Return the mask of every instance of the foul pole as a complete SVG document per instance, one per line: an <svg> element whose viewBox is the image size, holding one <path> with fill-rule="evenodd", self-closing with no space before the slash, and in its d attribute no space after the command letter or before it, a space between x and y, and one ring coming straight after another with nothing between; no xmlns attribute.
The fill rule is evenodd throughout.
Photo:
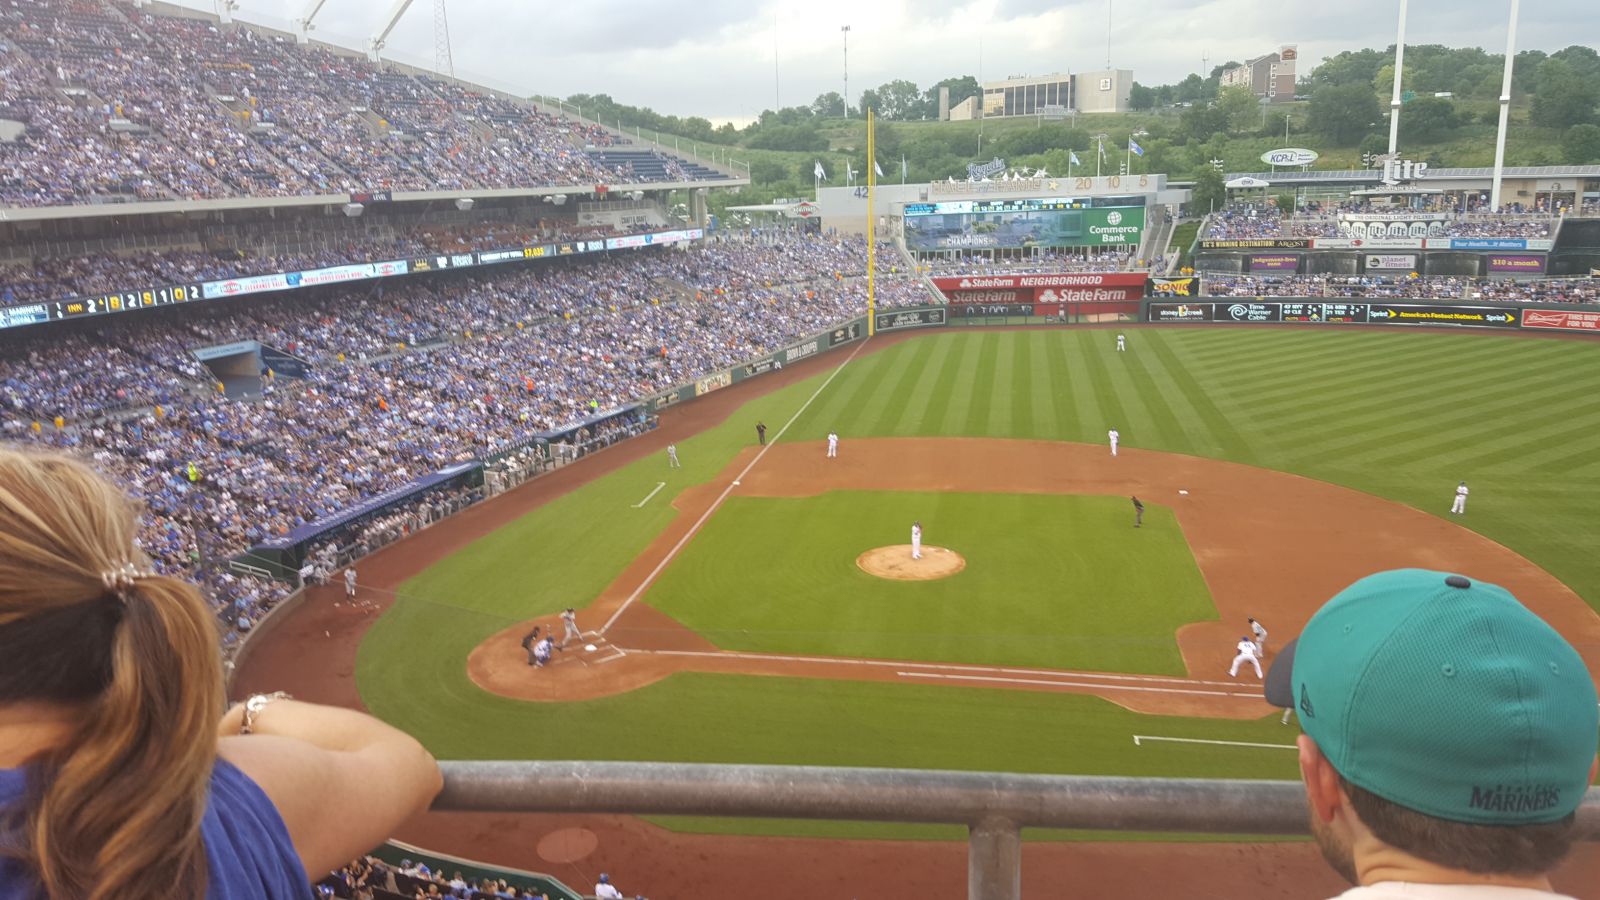
<svg viewBox="0 0 1600 900"><path fill-rule="evenodd" d="M867 223L867 334L870 338L874 334L875 314L875 222L873 206L877 168L875 153L875 127L874 110L869 106L866 111L867 151L868 158L866 175L867 179L866 215Z"/></svg>
<svg viewBox="0 0 1600 900"><path fill-rule="evenodd" d="M1519 0L1511 1L1501 94L1499 98L1499 114L1492 184L1491 209L1497 212L1501 209L1502 193L1502 180L1504 168L1504 154L1512 86Z"/></svg>

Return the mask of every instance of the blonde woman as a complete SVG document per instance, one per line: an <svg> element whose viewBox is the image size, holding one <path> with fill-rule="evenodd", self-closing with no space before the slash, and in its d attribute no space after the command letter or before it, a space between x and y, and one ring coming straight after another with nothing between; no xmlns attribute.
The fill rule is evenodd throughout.
<svg viewBox="0 0 1600 900"><path fill-rule="evenodd" d="M134 543L136 510L129 500L90 469L73 460L0 448L0 900L42 897L105 900L310 898L310 882L373 847L406 818L426 808L442 784L436 763L414 739L366 715L265 695L226 712L214 618L193 586L155 573Z"/></svg>

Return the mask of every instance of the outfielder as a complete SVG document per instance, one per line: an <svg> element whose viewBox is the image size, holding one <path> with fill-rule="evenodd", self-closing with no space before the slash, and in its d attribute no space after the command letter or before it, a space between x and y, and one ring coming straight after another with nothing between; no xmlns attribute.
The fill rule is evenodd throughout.
<svg viewBox="0 0 1600 900"><path fill-rule="evenodd" d="M836 432L830 431L827 437L827 458L836 458L838 454L837 451L839 438Z"/></svg>
<svg viewBox="0 0 1600 900"><path fill-rule="evenodd" d="M356 594L357 571L353 566L346 569L344 576L346 598L354 598Z"/></svg>
<svg viewBox="0 0 1600 900"><path fill-rule="evenodd" d="M1262 679L1262 670L1256 655L1256 645L1247 637L1242 636L1236 646L1237 654L1233 660L1229 673L1231 677L1235 677L1242 663L1247 662L1255 669L1258 679Z"/></svg>
<svg viewBox="0 0 1600 900"><path fill-rule="evenodd" d="M1268 636L1267 630L1256 620L1252 617L1247 619L1254 636L1254 644L1257 655L1264 658L1264 646Z"/></svg>
<svg viewBox="0 0 1600 900"><path fill-rule="evenodd" d="M1119 432L1114 428L1108 431L1108 436L1111 453L1113 457L1117 456L1118 445L1120 436Z"/></svg>
<svg viewBox="0 0 1600 900"><path fill-rule="evenodd" d="M681 464L678 457L675 444L669 444L666 450L669 462L669 468L681 468Z"/></svg>
<svg viewBox="0 0 1600 900"><path fill-rule="evenodd" d="M920 560L922 557L921 553L922 531L919 520L918 522L914 522L911 530L912 556L913 560Z"/></svg>
<svg viewBox="0 0 1600 900"><path fill-rule="evenodd" d="M1455 497L1451 509L1452 514L1464 515L1466 503L1469 491L1465 481L1461 481L1455 491Z"/></svg>
<svg viewBox="0 0 1600 900"><path fill-rule="evenodd" d="M575 608L568 607L560 616L564 627L564 634L560 644L563 648L569 640L582 640L582 635L576 624Z"/></svg>
<svg viewBox="0 0 1600 900"><path fill-rule="evenodd" d="M1117 347L1117 351L1121 352L1125 352L1126 348L1125 343L1125 336L1122 334L1118 334L1116 339Z"/></svg>

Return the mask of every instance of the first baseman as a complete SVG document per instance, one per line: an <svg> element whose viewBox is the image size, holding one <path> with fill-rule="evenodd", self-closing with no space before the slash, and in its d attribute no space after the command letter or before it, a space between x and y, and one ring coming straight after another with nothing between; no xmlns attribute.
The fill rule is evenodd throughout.
<svg viewBox="0 0 1600 900"><path fill-rule="evenodd" d="M669 462L669 468L681 468L681 464L679 460L675 444L669 444L666 449Z"/></svg>
<svg viewBox="0 0 1600 900"><path fill-rule="evenodd" d="M1268 636L1268 631L1257 621L1252 617L1247 619L1254 636L1254 645L1258 656L1264 657L1264 646Z"/></svg>
<svg viewBox="0 0 1600 900"><path fill-rule="evenodd" d="M1117 350L1120 352L1125 352L1126 348L1125 341L1125 336L1122 334L1118 334L1116 339L1117 345Z"/></svg>
<svg viewBox="0 0 1600 900"><path fill-rule="evenodd" d="M836 458L838 454L838 446L839 438L836 432L830 431L827 437L827 458Z"/></svg>
<svg viewBox="0 0 1600 900"><path fill-rule="evenodd" d="M1452 514L1464 515L1466 503L1469 491L1465 481L1461 481L1455 491L1455 497L1451 509Z"/></svg>
<svg viewBox="0 0 1600 900"><path fill-rule="evenodd" d="M1237 654L1233 660L1229 673L1231 677L1235 677L1241 664L1247 662L1255 669L1258 679L1262 678L1262 670L1256 654L1256 645L1250 638L1242 636L1236 646Z"/></svg>
<svg viewBox="0 0 1600 900"><path fill-rule="evenodd" d="M913 523L911 531L912 553L912 558L919 561L922 557L921 553L922 531L919 521Z"/></svg>
<svg viewBox="0 0 1600 900"><path fill-rule="evenodd" d="M1117 452L1120 435L1117 430L1114 428L1108 431L1108 436L1111 453L1113 457L1117 456Z"/></svg>

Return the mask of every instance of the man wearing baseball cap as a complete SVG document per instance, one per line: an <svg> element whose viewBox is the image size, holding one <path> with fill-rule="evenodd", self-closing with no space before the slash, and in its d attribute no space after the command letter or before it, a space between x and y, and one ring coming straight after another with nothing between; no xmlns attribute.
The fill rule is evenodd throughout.
<svg viewBox="0 0 1600 900"><path fill-rule="evenodd" d="M1553 897L1548 877L1575 840L1575 812L1595 775L1600 716L1594 682L1573 646L1502 588L1454 574L1413 569L1379 573L1358 581L1327 602L1276 659L1265 681L1268 702L1296 710L1304 732L1297 742L1313 832L1329 864L1357 887L1340 896L1348 900L1527 900Z"/></svg>

